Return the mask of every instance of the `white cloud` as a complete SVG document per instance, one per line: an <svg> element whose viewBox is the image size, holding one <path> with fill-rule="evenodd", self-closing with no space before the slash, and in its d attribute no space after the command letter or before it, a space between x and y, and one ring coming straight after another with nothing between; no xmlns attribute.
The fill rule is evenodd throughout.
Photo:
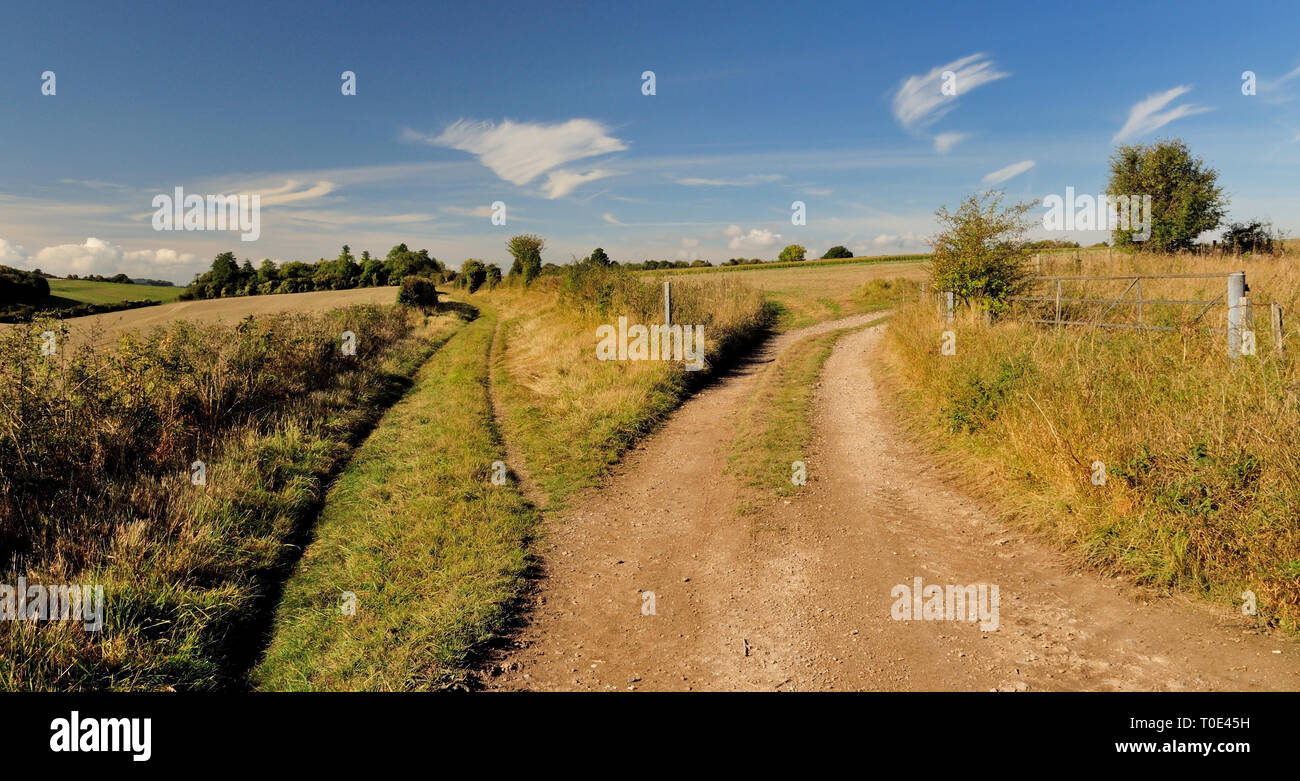
<svg viewBox="0 0 1300 781"><path fill-rule="evenodd" d="M627 148L624 142L609 135L605 127L594 120L579 118L556 124L504 121L499 125L489 122L456 121L435 137L408 129L403 132L404 139L457 149L476 155L482 163L502 179L516 185L527 184L551 169L579 159L621 151ZM545 186L551 198L561 197L579 184L610 174L595 171L584 174L556 171Z"/></svg>
<svg viewBox="0 0 1300 781"><path fill-rule="evenodd" d="M279 205L317 199L329 194L338 188L334 183L326 181L319 181L314 185L301 190L302 184L295 180L288 180L282 187L266 190L247 190L239 194L255 194L260 196L260 203L263 207L275 205Z"/></svg>
<svg viewBox="0 0 1300 781"><path fill-rule="evenodd" d="M810 187L804 189L802 192L807 195L823 197L831 195L833 190L829 188L814 188Z"/></svg>
<svg viewBox="0 0 1300 781"><path fill-rule="evenodd" d="M0 239L0 265L6 265L12 267L17 267L24 264L28 260L28 255L23 247L15 245L4 239Z"/></svg>
<svg viewBox="0 0 1300 781"><path fill-rule="evenodd" d="M1139 137L1155 130L1177 119L1214 110L1209 107L1189 105L1176 106L1166 111L1161 111L1170 103L1192 89L1189 85L1181 85L1159 93L1153 93L1137 103L1131 109L1127 121L1112 139L1112 143Z"/></svg>
<svg viewBox="0 0 1300 781"><path fill-rule="evenodd" d="M604 213L601 218L606 222L610 224L617 225L625 225L610 213Z"/></svg>
<svg viewBox="0 0 1300 781"><path fill-rule="evenodd" d="M778 175L749 175L739 179L717 179L690 177L675 180L679 184L689 186L722 186L741 187L778 181L785 177Z"/></svg>
<svg viewBox="0 0 1300 781"><path fill-rule="evenodd" d="M584 173L567 170L556 170L547 174L547 180L541 188L548 199L554 199L562 197L568 194L581 184L614 175L612 171L597 169Z"/></svg>
<svg viewBox="0 0 1300 781"><path fill-rule="evenodd" d="M940 154L946 154L957 144L969 137L969 134L961 133L940 133L933 138L936 152Z"/></svg>
<svg viewBox="0 0 1300 781"><path fill-rule="evenodd" d="M902 232L895 234L881 234L870 240L853 243L850 247L855 256L869 256L882 254L897 253L926 252L928 248L925 237L911 232Z"/></svg>
<svg viewBox="0 0 1300 781"><path fill-rule="evenodd" d="M199 256L170 249L143 250L129 251L121 247L99 239L90 237L82 245L70 244L46 247L25 262L28 266L59 275L74 273L79 275L125 273L133 277L155 277L159 275L172 275L185 268L204 262Z"/></svg>
<svg viewBox="0 0 1300 781"><path fill-rule="evenodd" d="M694 248L700 246L700 240L696 238L683 238L681 241L681 246L684 248Z"/></svg>
<svg viewBox="0 0 1300 781"><path fill-rule="evenodd" d="M443 210L449 213L466 217L487 218L492 216L493 212L493 208L489 205L483 205L470 208L455 206L444 206Z"/></svg>
<svg viewBox="0 0 1300 781"><path fill-rule="evenodd" d="M1035 160L1024 160L1004 167L985 175L981 181L985 184L997 184L1008 180L1031 169L1035 164Z"/></svg>
<svg viewBox="0 0 1300 781"><path fill-rule="evenodd" d="M747 233L738 225L733 224L724 229L724 236L729 238L728 247L733 250L746 249L763 249L771 247L781 239L781 234L777 234L765 229L750 229Z"/></svg>
<svg viewBox="0 0 1300 781"><path fill-rule="evenodd" d="M985 84L1007 77L1008 73L997 71L994 63L983 54L977 53L946 64L937 66L924 75L911 76L901 83L893 99L893 113L898 122L907 130L927 127L950 111L958 98ZM951 71L954 75L953 83L955 95L945 95L942 90L944 83L942 76L945 71Z"/></svg>

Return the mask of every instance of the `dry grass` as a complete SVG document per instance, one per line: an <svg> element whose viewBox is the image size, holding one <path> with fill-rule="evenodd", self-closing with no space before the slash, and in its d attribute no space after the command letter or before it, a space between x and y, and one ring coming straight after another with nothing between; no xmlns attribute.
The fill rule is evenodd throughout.
<svg viewBox="0 0 1300 781"><path fill-rule="evenodd" d="M1294 629L1300 626L1300 536L1295 509L1300 506L1300 367L1297 363L1300 339L1292 328L1285 355L1276 356L1259 315L1273 299L1293 313L1300 298L1300 279L1294 258L1250 260L1104 256L1096 253L1081 264L1083 274L1246 272L1257 317L1259 355L1232 360L1226 356L1225 336L1189 329L1162 334L1082 328L1060 330L1007 322L988 328L962 316L950 327L957 333L957 355L940 355L940 332L947 328L934 308L914 304L898 313L887 335L887 358L906 416L981 480L981 488L1001 502L1011 517L1042 532L1089 564L1156 587L1183 589L1221 602L1240 604L1244 590L1257 594L1261 621ZM1224 281L1181 280L1164 282L1157 294L1171 298L1211 297ZM1093 462L1104 462L1108 479L1103 487L1092 484ZM1209 325L1224 327L1222 306Z"/></svg>
<svg viewBox="0 0 1300 781"><path fill-rule="evenodd" d="M919 281L926 278L925 267L918 261L816 266L795 266L775 269L740 267L748 270L719 275L740 281L762 292L780 308L779 326L782 330L808 326L819 322L873 311L876 303L862 296L864 286L874 281L896 279ZM687 273L679 275L666 275L670 279L695 280L719 277Z"/></svg>

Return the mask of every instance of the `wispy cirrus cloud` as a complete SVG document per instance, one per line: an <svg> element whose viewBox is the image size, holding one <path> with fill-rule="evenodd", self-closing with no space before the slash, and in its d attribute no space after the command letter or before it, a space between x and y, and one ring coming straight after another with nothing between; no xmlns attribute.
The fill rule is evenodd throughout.
<svg viewBox="0 0 1300 781"><path fill-rule="evenodd" d="M946 154L957 144L969 137L969 134L961 133L939 133L933 139L936 152L940 154Z"/></svg>
<svg viewBox="0 0 1300 781"><path fill-rule="evenodd" d="M1012 178L1033 168L1035 164L1035 160L1026 160L1011 164L988 174L981 179L984 184L996 184L1004 182Z"/></svg>
<svg viewBox="0 0 1300 781"><path fill-rule="evenodd" d="M997 69L993 61L985 54L977 53L934 68L925 74L912 76L903 80L894 95L892 103L893 114L902 127L910 131L918 131L931 125L954 108L958 98L982 86L1010 75ZM944 72L952 71L953 95L944 94Z"/></svg>
<svg viewBox="0 0 1300 781"><path fill-rule="evenodd" d="M782 175L769 174L761 175L752 174L738 179L722 179L691 177L677 179L675 183L687 186L743 187L766 183L772 183L784 179Z"/></svg>
<svg viewBox="0 0 1300 781"><path fill-rule="evenodd" d="M541 189L548 199L563 197L583 183L613 175L611 170L597 169L584 172L558 169L563 165L586 158L626 150L627 144L610 135L604 125L591 119L577 118L556 124L504 121L500 124L460 120L448 126L436 136L405 128L402 135L404 140L456 149L475 155L481 163L502 179L518 186L525 185L550 172Z"/></svg>
<svg viewBox="0 0 1300 781"><path fill-rule="evenodd" d="M1112 143L1138 138L1178 119L1211 111L1211 107L1183 104L1164 110L1171 103L1192 89L1191 85L1181 85L1165 91L1151 94L1133 106L1125 123L1112 139Z"/></svg>

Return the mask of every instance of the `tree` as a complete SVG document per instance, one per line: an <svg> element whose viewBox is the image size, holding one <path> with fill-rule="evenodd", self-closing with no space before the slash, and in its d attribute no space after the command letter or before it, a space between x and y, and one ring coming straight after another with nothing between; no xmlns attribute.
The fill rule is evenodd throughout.
<svg viewBox="0 0 1300 781"><path fill-rule="evenodd" d="M999 190L968 196L953 214L944 205L935 213L942 229L928 240L933 252L930 263L931 278L937 290L954 292L956 298L974 308L1004 312L1008 297L1022 293L1029 284L1031 273L1027 265L1026 234L1028 227L1025 215L1035 204L1028 202L1002 208L1004 193Z"/></svg>
<svg viewBox="0 0 1300 781"><path fill-rule="evenodd" d="M499 266L495 264L490 264L486 266L486 282L490 290L494 288L502 281L502 272Z"/></svg>
<svg viewBox="0 0 1300 781"><path fill-rule="evenodd" d="M215 257L210 270L211 279L219 288L224 286L238 275L239 269L233 252L222 252Z"/></svg>
<svg viewBox="0 0 1300 781"><path fill-rule="evenodd" d="M1205 166L1203 160L1193 157L1187 145L1180 140L1164 140L1151 145L1124 145L1115 150L1110 159L1110 180L1106 192L1112 199L1151 195L1151 236L1144 242L1134 242L1129 230L1113 230L1112 237L1116 247L1130 247L1141 244L1144 249L1156 252L1170 252L1191 247L1198 234L1217 228L1224 215L1227 201L1217 182L1217 171Z"/></svg>
<svg viewBox="0 0 1300 781"><path fill-rule="evenodd" d="M603 249L604 248L596 247L587 260L594 265L609 266L611 263L610 259Z"/></svg>
<svg viewBox="0 0 1300 781"><path fill-rule="evenodd" d="M778 258L778 262L788 262L801 261L805 260L806 254L806 250L802 245L792 244L783 249Z"/></svg>
<svg viewBox="0 0 1300 781"><path fill-rule="evenodd" d="M837 245L827 250L822 257L824 259L831 259L852 258L853 256L852 252L842 245Z"/></svg>
<svg viewBox="0 0 1300 781"><path fill-rule="evenodd" d="M519 234L508 240L507 247L514 260L509 275L513 277L517 273L521 275L525 286L529 286L541 270L541 251L544 247L544 239L534 234Z"/></svg>
<svg viewBox="0 0 1300 781"><path fill-rule="evenodd" d="M483 285L487 278L487 269L483 263L476 259L468 259L462 265L460 278L467 291L471 294L475 292Z"/></svg>

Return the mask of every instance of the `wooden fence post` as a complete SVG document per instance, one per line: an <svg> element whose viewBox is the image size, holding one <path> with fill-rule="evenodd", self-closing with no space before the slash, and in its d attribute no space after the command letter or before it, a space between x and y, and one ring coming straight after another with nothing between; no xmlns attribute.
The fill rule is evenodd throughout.
<svg viewBox="0 0 1300 781"><path fill-rule="evenodd" d="M1272 302L1270 308L1271 309L1270 316L1272 333L1275 344L1275 353L1280 356L1284 351L1282 316L1282 310L1280 304L1276 302Z"/></svg>
<svg viewBox="0 0 1300 781"><path fill-rule="evenodd" d="M671 296L670 281L665 279L664 284L664 306L665 326L671 326Z"/></svg>
<svg viewBox="0 0 1300 781"><path fill-rule="evenodd" d="M922 303L926 300L927 288L927 282L923 281L920 284L920 299Z"/></svg>
<svg viewBox="0 0 1300 781"><path fill-rule="evenodd" d="M954 292L950 290L946 292L945 300L946 304L946 323L951 324L953 319L955 299Z"/></svg>

